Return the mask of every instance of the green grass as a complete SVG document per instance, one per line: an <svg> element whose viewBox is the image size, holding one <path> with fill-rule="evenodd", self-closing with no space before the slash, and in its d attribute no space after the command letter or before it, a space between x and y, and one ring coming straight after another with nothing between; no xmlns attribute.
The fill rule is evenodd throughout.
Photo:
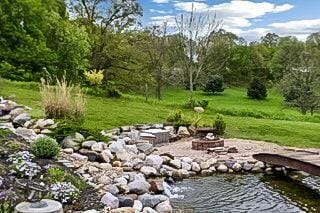
<svg viewBox="0 0 320 213"><path fill-rule="evenodd" d="M310 116L302 116L297 109L284 107L282 97L274 90L270 90L267 101L257 101L246 98L246 90L242 88L229 88L221 95L213 96L209 96L200 92L195 92L194 97L198 99L209 99L209 106L203 114L203 122L212 124L217 112L223 114L227 124L227 132L226 137L239 138L268 141L283 145L301 147L320 147L320 115ZM162 101L157 101L151 98L147 103L142 96L125 95L125 97L120 99L112 99L89 96L87 98L87 105L86 120L83 127L95 131L104 129L108 129L122 125L142 123L147 123L164 122L166 117L171 110L181 108L189 96L188 92L184 90L175 88L169 88L164 91L164 96ZM43 114L41 110L40 95L34 84L30 85L26 83L19 83L0 80L0 96L7 96L15 94L18 103L27 105L33 108L32 115L40 118ZM191 116L193 114L192 110L183 109L184 113Z"/></svg>

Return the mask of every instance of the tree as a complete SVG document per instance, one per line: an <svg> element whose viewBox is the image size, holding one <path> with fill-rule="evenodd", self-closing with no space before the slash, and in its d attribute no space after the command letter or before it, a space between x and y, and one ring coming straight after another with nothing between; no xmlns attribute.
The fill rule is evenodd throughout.
<svg viewBox="0 0 320 213"><path fill-rule="evenodd" d="M167 32L167 23L163 22L162 26L151 26L151 28L147 29L148 36L143 43L141 50L142 48L142 50L147 52L148 58L149 68L153 71L155 79L156 87L156 97L159 101L161 98L161 89L163 85L163 71L165 67L166 63L166 59L168 43Z"/></svg>
<svg viewBox="0 0 320 213"><path fill-rule="evenodd" d="M199 77L210 65L211 63L209 56L212 39L219 29L221 22L216 19L216 16L212 16L203 12L199 13L196 12L192 4L192 11L188 14L183 14L176 18L176 25L178 29L178 40L176 43L176 48L178 51L177 57L178 63L181 67L187 73L189 80L189 89L192 96L194 88L195 83L196 84Z"/></svg>
<svg viewBox="0 0 320 213"><path fill-rule="evenodd" d="M261 37L261 43L267 46L268 47L273 47L278 45L280 40L280 39L279 35L278 35L274 33L267 33L265 36Z"/></svg>
<svg viewBox="0 0 320 213"><path fill-rule="evenodd" d="M210 93L215 94L217 92L223 92L224 90L224 85L223 77L220 75L211 75L208 80L204 89L205 92L212 92Z"/></svg>
<svg viewBox="0 0 320 213"><path fill-rule="evenodd" d="M266 86L262 83L261 79L255 78L254 77L251 81L247 91L247 96L252 99L262 100L266 99L267 95L267 91Z"/></svg>
<svg viewBox="0 0 320 213"><path fill-rule="evenodd" d="M86 66L86 60L84 59L87 55L89 46L87 34L83 29L79 28L69 21L66 16L66 6L62 0L50 0L46 1L30 0L11 0L13 1L3 0L0 5L0 13L5 15L0 16L0 75L7 78L18 80L37 80L46 74L45 70L50 73L67 72L76 72L80 69Z"/></svg>
<svg viewBox="0 0 320 213"><path fill-rule="evenodd" d="M305 115L309 110L312 116L314 111L320 104L320 55L319 51L315 51L306 45L304 47L304 51L300 53L299 57L292 62L288 64L288 69L284 75L284 77L281 81L281 85L282 91L285 95L291 95L289 101L300 108L301 113Z"/></svg>

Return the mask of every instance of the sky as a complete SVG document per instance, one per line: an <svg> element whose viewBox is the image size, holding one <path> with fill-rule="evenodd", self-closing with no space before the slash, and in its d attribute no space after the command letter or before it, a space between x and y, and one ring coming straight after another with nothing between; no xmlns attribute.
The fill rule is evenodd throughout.
<svg viewBox="0 0 320 213"><path fill-rule="evenodd" d="M193 4L196 11L200 12L216 14L217 18L222 21L222 28L244 38L248 41L258 40L264 35L269 32L276 33L281 36L286 36L290 35L295 36L301 40L305 40L307 36L311 33L320 31L320 0L140 0L144 13L142 20L143 26L163 23L164 20L173 25L175 24L174 17L182 13L189 13Z"/></svg>

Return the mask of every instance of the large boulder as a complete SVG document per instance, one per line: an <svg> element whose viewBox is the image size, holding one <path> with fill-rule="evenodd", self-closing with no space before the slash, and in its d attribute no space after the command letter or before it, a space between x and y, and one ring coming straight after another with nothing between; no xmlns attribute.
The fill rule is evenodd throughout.
<svg viewBox="0 0 320 213"><path fill-rule="evenodd" d="M107 144L103 142L97 142L99 143L95 143L91 146L91 150L98 152L102 152L103 150L107 148Z"/></svg>
<svg viewBox="0 0 320 213"><path fill-rule="evenodd" d="M222 172L227 172L228 171L228 167L226 165L222 164L221 164L217 167L217 171Z"/></svg>
<svg viewBox="0 0 320 213"><path fill-rule="evenodd" d="M144 174L146 177L155 176L157 175L157 170L155 168L148 166L143 166L140 170L140 172Z"/></svg>
<svg viewBox="0 0 320 213"><path fill-rule="evenodd" d="M178 135L178 136L182 137L186 137L190 136L190 133L187 128L188 127L180 126L177 133Z"/></svg>
<svg viewBox="0 0 320 213"><path fill-rule="evenodd" d="M103 150L100 154L101 158L104 162L109 163L111 159L112 160L114 159L114 157L111 152L110 150L107 149Z"/></svg>
<svg viewBox="0 0 320 213"><path fill-rule="evenodd" d="M119 199L113 195L109 192L106 192L104 196L101 199L101 203L111 208L111 209L115 209L119 207Z"/></svg>
<svg viewBox="0 0 320 213"><path fill-rule="evenodd" d="M153 151L153 145L149 143L137 143L136 145L138 150L144 153L149 154Z"/></svg>
<svg viewBox="0 0 320 213"><path fill-rule="evenodd" d="M173 210L169 200L168 200L166 201L165 201L161 203L158 204L155 209L157 211L155 212L162 213L172 213Z"/></svg>
<svg viewBox="0 0 320 213"><path fill-rule="evenodd" d="M141 201L137 200L134 200L134 204L133 207L136 211L141 212L143 208L143 203L142 205Z"/></svg>
<svg viewBox="0 0 320 213"><path fill-rule="evenodd" d="M119 140L112 142L109 146L109 150L113 153L123 152L125 148L125 142L121 140Z"/></svg>
<svg viewBox="0 0 320 213"><path fill-rule="evenodd" d="M29 142L34 141L36 139L37 135L32 129L28 129L23 127L19 127L15 130L15 134L21 137L25 140ZM67 146L66 148L68 148Z"/></svg>
<svg viewBox="0 0 320 213"><path fill-rule="evenodd" d="M140 177L138 178L137 178L133 181L128 184L129 190L130 193L141 194L146 193L150 187L150 185L144 178Z"/></svg>
<svg viewBox="0 0 320 213"><path fill-rule="evenodd" d="M119 202L119 207L133 207L134 203L134 202L133 198L129 196L121 195L122 196L118 196Z"/></svg>
<svg viewBox="0 0 320 213"><path fill-rule="evenodd" d="M144 207L149 207L153 208L160 203L165 201L169 199L169 198L164 195L153 195L146 193L144 194L139 196L138 199L142 203Z"/></svg>
<svg viewBox="0 0 320 213"><path fill-rule="evenodd" d="M78 150L79 150L81 146L80 142L78 142L75 138L71 136L66 136L68 137L64 138L60 145L65 149L66 148L71 148L77 151Z"/></svg>
<svg viewBox="0 0 320 213"><path fill-rule="evenodd" d="M181 167L181 160L179 159L173 159L175 160L171 160L169 163L169 165L177 169L180 169Z"/></svg>
<svg viewBox="0 0 320 213"><path fill-rule="evenodd" d="M161 156L157 155L150 155L146 157L145 161L146 165L154 167L156 169L160 169L163 162L163 160Z"/></svg>
<svg viewBox="0 0 320 213"><path fill-rule="evenodd" d="M192 169L191 167L192 171L196 172L200 172L201 171L201 167L200 166L197 162L192 162L191 165Z"/></svg>
<svg viewBox="0 0 320 213"><path fill-rule="evenodd" d="M86 141L82 143L82 147L87 149L91 149L92 146L97 143L97 142L93 140L88 140L90 141Z"/></svg>
<svg viewBox="0 0 320 213"><path fill-rule="evenodd" d="M31 118L29 114L27 113L23 113L21 114L20 114L13 119L13 123L21 125L21 126L28 121L32 119Z"/></svg>
<svg viewBox="0 0 320 213"><path fill-rule="evenodd" d="M38 127L42 129L50 127L54 125L55 124L53 120L51 119L39 119L36 124L36 127Z"/></svg>

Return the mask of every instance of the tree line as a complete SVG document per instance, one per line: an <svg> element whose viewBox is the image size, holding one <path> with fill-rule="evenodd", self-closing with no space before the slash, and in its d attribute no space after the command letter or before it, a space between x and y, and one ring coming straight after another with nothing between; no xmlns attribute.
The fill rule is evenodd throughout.
<svg viewBox="0 0 320 213"><path fill-rule="evenodd" d="M286 102L299 107L304 115L309 111L313 113L319 105L320 69L320 33L314 33L309 36L306 41L300 41L294 36L281 37L274 33L268 33L258 41L248 42L233 33L225 31L222 27L222 21L210 14L192 12L178 15L174 23L163 22L163 24L144 27L139 23L143 13L138 0L122 0L118 1L102 0L71 0L68 4L63 0L2 0L0 4L0 76L8 79L26 81L38 81L43 77L48 75L61 77L65 74L68 79L76 80L88 86L83 73L88 70L97 70L103 72L103 80L101 84L113 87L123 92L152 93L160 100L162 96L162 89L164 85L175 85L184 87L192 92L198 89L212 88L212 82L216 82L217 76L228 86L245 86L254 79L268 86L276 86L284 95Z"/></svg>

